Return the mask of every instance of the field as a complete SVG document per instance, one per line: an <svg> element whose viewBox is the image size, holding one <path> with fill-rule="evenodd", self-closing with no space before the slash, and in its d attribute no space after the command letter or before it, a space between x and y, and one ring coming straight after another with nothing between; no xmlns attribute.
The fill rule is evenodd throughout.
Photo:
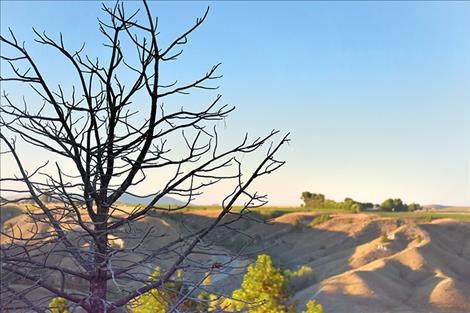
<svg viewBox="0 0 470 313"><path fill-rule="evenodd" d="M470 209L466 208L458 208L450 207L440 209L424 210L412 212L383 212L379 211L367 212L361 212L361 213L397 219L423 219L430 216L434 219L438 219L447 218L462 221L470 221ZM266 218L280 216L288 213L301 212L332 213L336 214L341 213L351 213L347 210L329 209L313 209L302 207L267 206L260 208L250 209L251 212L257 213ZM1 222L19 214L28 207L32 208L25 204L21 205L9 205L1 207L0 214ZM178 213L187 213L193 211L218 211L222 208L217 205L193 205L178 211ZM239 206L235 206L233 210L238 212L243 208ZM127 205L122 205L122 207L128 207L130 211L135 206Z"/></svg>
<svg viewBox="0 0 470 313"><path fill-rule="evenodd" d="M362 212L360 213L376 216L387 217L395 219L423 219L430 216L433 219L438 219L447 218L462 221L470 221L470 210L467 208L444 208L442 209L424 210L412 212L383 212L379 211L367 212ZM269 206L250 210L266 217L277 217L288 213L301 212L332 213L336 214L341 213L351 213L347 210L327 209L313 209L302 207L291 207ZM212 211L217 211L221 209L220 206L213 205L211 206L192 206L178 212L205 211L203 210ZM234 210L239 212L242 207L235 207Z"/></svg>

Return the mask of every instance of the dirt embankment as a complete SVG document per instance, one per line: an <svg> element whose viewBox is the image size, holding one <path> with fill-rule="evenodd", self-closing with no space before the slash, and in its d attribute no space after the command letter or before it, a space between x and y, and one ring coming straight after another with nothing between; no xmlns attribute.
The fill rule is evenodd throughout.
<svg viewBox="0 0 470 313"><path fill-rule="evenodd" d="M326 312L372 313L385 312L395 313L416 312L470 312L470 224L449 220L439 220L431 223L419 224L408 222L394 226L383 220L377 219L355 223L352 227L354 235L350 234L354 238L375 237L361 244L361 240L351 247L348 253L332 253L336 257L330 258L328 250L324 257L329 260L325 264L319 260L310 262L323 278L317 283L297 293L295 297L302 305L312 298L323 304ZM326 223L321 227L325 229L334 229L340 227L333 219L330 224ZM388 240L384 240L377 236L376 227L387 233ZM344 263L344 257L350 254L347 267ZM336 275L323 275L322 271ZM337 273L331 266L342 271ZM356 229L362 223L362 230Z"/></svg>
<svg viewBox="0 0 470 313"><path fill-rule="evenodd" d="M303 265L313 267L317 279L293 295L301 310L310 299L315 299L324 306L324 312L347 313L458 313L470 312L470 223L442 219L429 223L410 220L403 221L364 214L330 214L330 218L314 227L311 223L320 213L298 212L282 215L265 224L245 221L234 224L230 230L215 231L207 240L218 247L219 254L211 256L195 256L193 262L209 263L220 262L225 268L213 277L213 284L219 289L228 292L238 287L249 259L243 258L233 261L237 251L243 250L253 260L258 253L268 253L277 266L294 270ZM157 240L146 240L143 244L146 249L153 250L174 239L182 232L210 223L216 215L216 211L193 211L179 216L149 217L141 221L142 225L156 227L163 236ZM30 225L19 217L8 220L15 226L20 225L25 229ZM137 239L126 238L123 243L126 247L135 245Z"/></svg>
<svg viewBox="0 0 470 313"><path fill-rule="evenodd" d="M244 225L240 230L254 240L250 242L250 251L262 251L270 255L278 266L295 269L303 265L311 266L316 274L316 282L296 293L293 298L298 301L301 310L310 299L315 299L324 306L325 312L346 313L459 313L470 312L470 223L446 219L441 219L428 223L418 220L400 220L363 214L330 214L330 218L321 224L313 226L309 223L320 213L304 212L287 213L274 219L268 224L253 223ZM243 240L241 236L232 236L224 242L231 249L234 242ZM202 210L195 215L207 216Z"/></svg>

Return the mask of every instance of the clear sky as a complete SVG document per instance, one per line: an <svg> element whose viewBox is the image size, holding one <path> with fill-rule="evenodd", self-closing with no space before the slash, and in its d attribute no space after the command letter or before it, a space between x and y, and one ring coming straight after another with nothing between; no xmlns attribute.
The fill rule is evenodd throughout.
<svg viewBox="0 0 470 313"><path fill-rule="evenodd" d="M360 201L380 202L389 197L400 197L406 202L470 205L470 2L351 2L265 2L193 2L151 2L151 7L160 18L160 30L164 42L192 25L209 4L211 8L207 22L191 38L180 63L174 65L171 74L188 80L203 73L215 63L222 62L221 72L224 76L220 83L224 101L237 106L237 110L227 121L224 137L234 142L244 130L253 134L264 134L273 128L292 133L292 142L281 154L288 164L258 187L269 194L272 205L294 205L300 203L299 196L302 191L322 192L329 198L340 200L348 196ZM104 17L98 1L1 1L1 32L5 35L9 26L54 75L62 74L59 60L33 43L32 26L56 36L61 30L67 44L77 48L86 40L89 54L101 56L104 51L99 44L104 40L97 29L96 16ZM212 195L208 194L199 200L204 203L212 203ZM11 87L9 93L21 93L22 89ZM127 6L136 7L139 3L133 2Z"/></svg>

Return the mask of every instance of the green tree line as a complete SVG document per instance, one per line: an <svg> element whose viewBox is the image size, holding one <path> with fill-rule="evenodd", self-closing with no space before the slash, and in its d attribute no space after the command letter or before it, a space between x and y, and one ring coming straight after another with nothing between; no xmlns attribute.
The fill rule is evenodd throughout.
<svg viewBox="0 0 470 313"><path fill-rule="evenodd" d="M392 199L392 198L387 199L379 205L368 202L360 202L348 197L343 200L345 201L338 201L327 199L322 193L313 193L306 191L301 194L301 198L304 207L314 209L349 210L353 212L358 212L372 209L374 206L379 208L383 211L398 212L413 211L423 209L419 204L415 203L406 204L399 198Z"/></svg>
<svg viewBox="0 0 470 313"><path fill-rule="evenodd" d="M365 203L360 202L356 201L351 198L345 198L344 201L339 202L334 200L328 199L322 194L318 193L312 193L306 191L302 193L301 198L304 203L304 207L308 208L317 209L330 209L349 210L355 212L359 212L364 210L373 208L374 204L369 202Z"/></svg>

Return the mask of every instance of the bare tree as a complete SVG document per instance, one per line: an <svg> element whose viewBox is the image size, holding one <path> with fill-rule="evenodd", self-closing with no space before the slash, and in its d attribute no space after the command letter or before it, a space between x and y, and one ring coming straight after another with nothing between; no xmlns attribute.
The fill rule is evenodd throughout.
<svg viewBox="0 0 470 313"><path fill-rule="evenodd" d="M197 255L215 255L207 236L217 228L230 229L230 224L246 216L250 209L267 204L266 196L249 190L256 178L272 173L285 163L274 158L280 147L288 141L287 135L276 140L279 131L273 131L266 136L250 139L248 135L232 148L221 150L216 125L235 108L220 104L220 94L200 111L184 107L167 110L162 102L171 96L189 93L196 89L210 90L218 88L209 83L220 77L216 74L219 64L212 67L205 75L187 84L174 83L166 84L161 69L162 64L176 60L182 53L188 38L206 19L209 10L190 28L165 47L160 47L157 20L144 0L142 11L127 13L120 2L113 6L102 5L108 21L99 21L99 29L104 37L109 59L104 62L86 55L83 47L76 52L67 48L61 34L58 39L36 31L36 42L57 52L64 59L64 76L76 78L77 84L67 90L61 83L55 88L48 81L47 73L13 32L1 36L2 62L10 68L3 67L1 80L3 84L18 83L31 87L37 96L36 100L19 103L3 91L0 122L3 160L13 163L19 171L15 177L1 177L2 192L16 193L20 196L14 200L2 199L4 205L19 201L26 207L21 226L3 230L1 251L2 263L2 310L45 312L51 297L62 297L75 307L88 312L121 312L140 295L155 288L164 288L178 270L201 274L216 270L221 266L199 261ZM207 224L170 236L162 225L149 218L168 212L182 210L207 188L224 181L233 182L222 202L219 214ZM150 176L167 178L163 184L155 188L150 203L132 207L117 204L123 195L144 196L139 188L148 182ZM43 165L33 169L22 158L19 147L29 145L42 151L37 155L50 158ZM187 290L180 294L170 311L178 311L185 300L200 288L204 275L195 275ZM245 155L262 156L254 168L246 168L241 161ZM165 206L158 204L166 196L173 196L185 200L179 205ZM156 265L162 270L159 279L149 282L145 279ZM157 243L156 248L148 249L148 242ZM121 238L125 238L126 244L115 244ZM256 153L265 147L265 154ZM137 21L140 14L145 22ZM234 209L239 203L243 207Z"/></svg>

